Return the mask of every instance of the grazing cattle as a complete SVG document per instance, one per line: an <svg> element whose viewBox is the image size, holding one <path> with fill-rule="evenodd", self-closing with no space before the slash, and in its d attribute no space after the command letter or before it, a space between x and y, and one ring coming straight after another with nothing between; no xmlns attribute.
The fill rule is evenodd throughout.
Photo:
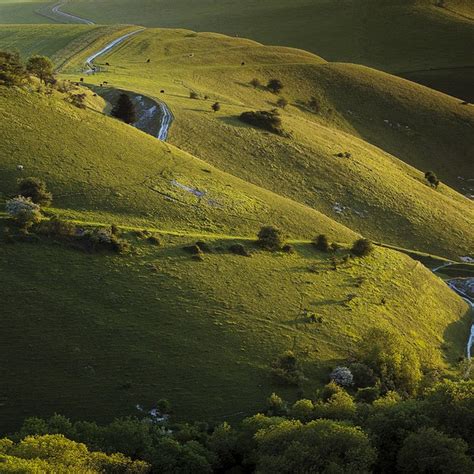
<svg viewBox="0 0 474 474"><path fill-rule="evenodd" d="M84 82L84 78L81 77L80 80L80 82Z"/></svg>
<svg viewBox="0 0 474 474"><path fill-rule="evenodd" d="M103 81L103 84L106 85L108 84L108 81Z"/></svg>
<svg viewBox="0 0 474 474"><path fill-rule="evenodd" d="M244 66L245 64L245 62L243 62L242 61L241 66Z"/></svg>
<svg viewBox="0 0 474 474"><path fill-rule="evenodd" d="M110 66L110 65L107 61L105 64L106 66Z"/></svg>
<svg viewBox="0 0 474 474"><path fill-rule="evenodd" d="M147 63L150 63L152 61L149 59L147 59Z"/></svg>
<svg viewBox="0 0 474 474"><path fill-rule="evenodd" d="M24 170L24 166L19 164L18 166L17 164L17 169L18 171L22 171Z"/></svg>
<svg viewBox="0 0 474 474"><path fill-rule="evenodd" d="M163 90L161 90L160 93L162 93L162 94L166 92Z"/></svg>

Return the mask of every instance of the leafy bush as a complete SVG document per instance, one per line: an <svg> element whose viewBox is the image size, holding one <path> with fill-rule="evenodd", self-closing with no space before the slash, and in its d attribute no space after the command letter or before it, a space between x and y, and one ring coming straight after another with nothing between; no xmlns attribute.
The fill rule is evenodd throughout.
<svg viewBox="0 0 474 474"><path fill-rule="evenodd" d="M443 474L473 473L474 469L474 463L468 454L468 446L463 440L456 438L452 438L432 428L425 428L408 436L405 440L397 456L397 462L398 472L410 474L436 473Z"/></svg>
<svg viewBox="0 0 474 474"><path fill-rule="evenodd" d="M403 393L410 394L414 394L422 377L420 359L418 355L404 339L397 334L384 329L373 328L365 335L359 343L357 354L357 360L371 368L381 381L383 390L396 390Z"/></svg>
<svg viewBox="0 0 474 474"><path fill-rule="evenodd" d="M341 366L339 366L332 371L330 375L330 380L343 387L348 387L353 385L353 376L349 368Z"/></svg>
<svg viewBox="0 0 474 474"><path fill-rule="evenodd" d="M86 108L86 104L85 102L87 97L85 93L79 93L77 94L71 94L69 98L71 104L81 109L85 109Z"/></svg>
<svg viewBox="0 0 474 474"><path fill-rule="evenodd" d="M239 119L244 122L257 127L278 135L283 136L284 132L282 128L282 122L279 114L277 110L273 110L269 111L252 111L244 112L240 115Z"/></svg>
<svg viewBox="0 0 474 474"><path fill-rule="evenodd" d="M42 216L40 206L32 201L29 197L19 196L6 201L5 207L6 211L14 220L19 226L21 228L26 230L32 226L32 225L40 222Z"/></svg>
<svg viewBox="0 0 474 474"><path fill-rule="evenodd" d="M329 252L331 249L330 244L328 238L325 234L320 234L314 239L313 244L318 250L325 252Z"/></svg>
<svg viewBox="0 0 474 474"><path fill-rule="evenodd" d="M42 234L52 237L54 236L66 238L73 237L77 236L77 227L73 223L66 221L60 219L60 218L55 217L51 219L42 221L35 229L35 233Z"/></svg>
<svg viewBox="0 0 474 474"><path fill-rule="evenodd" d="M256 78L255 78L251 80L250 83L254 88L257 88L262 87L262 84L260 80Z"/></svg>
<svg viewBox="0 0 474 474"><path fill-rule="evenodd" d="M353 244L351 251L354 255L361 257L367 256L368 255L373 251L374 247L371 241L367 239L363 238L356 240Z"/></svg>
<svg viewBox="0 0 474 474"><path fill-rule="evenodd" d="M245 247L245 246L239 243L237 243L230 246L229 245L229 250L234 254L248 257L251 255L250 254Z"/></svg>
<svg viewBox="0 0 474 474"><path fill-rule="evenodd" d="M255 435L258 457L257 472L264 474L277 473L343 473L360 474L369 472L372 465L375 460L375 451L371 446L368 436L361 429L329 420L317 420L304 424L297 420L285 420L265 428L260 429Z"/></svg>
<svg viewBox="0 0 474 474"><path fill-rule="evenodd" d="M272 362L272 375L280 382L287 385L298 385L304 378L299 362L296 356L292 351L288 350L277 357L278 358Z"/></svg>
<svg viewBox="0 0 474 474"><path fill-rule="evenodd" d="M267 84L267 89L273 93L277 94L278 93L282 90L284 86L283 86L282 82L278 79L271 79Z"/></svg>
<svg viewBox="0 0 474 474"><path fill-rule="evenodd" d="M360 362L356 362L349 365L353 378L354 386L358 388L373 387L377 382L377 378L374 373L373 369L366 365Z"/></svg>
<svg viewBox="0 0 474 474"><path fill-rule="evenodd" d="M38 178L34 177L30 177L19 180L18 185L19 194L26 198L30 198L32 202L42 206L47 206L51 204L52 200L52 194L47 190L46 183L42 180Z"/></svg>
<svg viewBox="0 0 474 474"><path fill-rule="evenodd" d="M129 245L117 235L112 233L110 229L102 228L96 228L98 229L87 230L80 236L80 240L82 243L85 250L92 252L97 252L102 250L115 252L116 253L123 253Z"/></svg>
<svg viewBox="0 0 474 474"><path fill-rule="evenodd" d="M20 56L17 52L12 52L0 51L0 85L9 86L17 86L22 84L26 78L26 73L24 68L21 62Z"/></svg>
<svg viewBox="0 0 474 474"><path fill-rule="evenodd" d="M374 402L380 395L380 391L379 387L367 387L363 388L359 388L356 393L355 397L357 402L360 403L366 403L370 404Z"/></svg>
<svg viewBox="0 0 474 474"><path fill-rule="evenodd" d="M431 171L427 171L425 174L425 178L428 182L431 187L436 188L439 186L440 182L435 173Z"/></svg>
<svg viewBox="0 0 474 474"><path fill-rule="evenodd" d="M280 97L277 101L277 106L284 109L288 104L288 100L286 98L282 97Z"/></svg>
<svg viewBox="0 0 474 474"><path fill-rule="evenodd" d="M260 247L267 250L274 251L281 249L283 242L281 231L277 228L272 226L266 226L262 227L258 234L258 238L257 242Z"/></svg>

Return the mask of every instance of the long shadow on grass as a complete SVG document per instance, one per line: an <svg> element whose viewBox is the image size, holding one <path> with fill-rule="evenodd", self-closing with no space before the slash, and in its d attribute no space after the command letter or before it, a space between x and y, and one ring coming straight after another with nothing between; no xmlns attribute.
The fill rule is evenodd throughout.
<svg viewBox="0 0 474 474"><path fill-rule="evenodd" d="M445 357L448 362L452 364L458 362L462 356L466 357L466 347L472 325L474 321L474 311L469 308L459 320L450 324L444 332L443 336L446 347L445 353Z"/></svg>

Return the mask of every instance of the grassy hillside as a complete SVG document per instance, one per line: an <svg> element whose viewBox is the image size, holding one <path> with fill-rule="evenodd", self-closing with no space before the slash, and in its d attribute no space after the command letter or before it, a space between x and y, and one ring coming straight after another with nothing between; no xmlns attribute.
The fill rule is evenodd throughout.
<svg viewBox="0 0 474 474"><path fill-rule="evenodd" d="M161 236L162 246L156 247L130 237L135 247L133 254L126 256L89 255L46 243L22 244L1 244L0 267L3 307L2 366L1 411L4 429L14 427L20 418L30 415L47 415L57 411L78 419L109 420L120 415L136 414L135 404L153 407L157 399L165 397L172 401L176 417L212 420L234 419L259 409L268 395L274 390L292 399L297 391L277 385L270 375L270 363L281 351L292 348L302 360L305 372L310 379L303 387L309 395L319 383L325 383L329 368L346 355L370 326L389 327L404 335L427 359L436 360L437 354L444 354L452 364L462 352L470 322L466 304L419 263L390 250L379 249L369 258L351 260L334 271L327 255L316 252L308 245L296 245L294 255L259 253L250 258L232 255L226 251L229 241L206 239L215 253L206 254L202 262L195 262L180 248L195 241L190 237ZM307 310L323 318L321 323L308 323Z"/></svg>
<svg viewBox="0 0 474 474"><path fill-rule="evenodd" d="M474 42L474 23L445 9L434 6L435 1L391 0L344 0L336 2L329 0L244 0L237 2L230 0L217 1L211 0L137 0L73 0L64 9L101 23L132 23L152 26L193 29L199 31L212 31L252 38L263 43L297 47L314 52L330 60L355 62L393 72L471 64L472 58L469 45ZM469 9L468 2L450 1L449 7L455 9Z"/></svg>
<svg viewBox="0 0 474 474"><path fill-rule="evenodd" d="M66 65L69 59L91 47L100 49L101 45L106 44L117 37L130 31L134 27L114 26L58 25L12 25L2 24L0 28L0 50L17 51L25 58L34 54L39 54L51 57L57 67L62 67Z"/></svg>
<svg viewBox="0 0 474 474"><path fill-rule="evenodd" d="M366 258L350 258L347 245L362 233L385 242L457 258L472 251L472 203L444 183L468 177L474 112L457 100L367 68L328 62L310 53L292 48L265 47L254 41L182 30L145 30L100 59L102 72L85 80L107 96L113 86L167 101L175 116L168 144L96 111L105 104L89 96L91 108L74 108L58 91L48 95L34 92L35 83L22 89L0 87L0 203L16 193L18 177L36 176L45 180L54 197L53 207L45 211L86 227L117 224L131 248L123 254L85 253L57 238L9 236L6 214L0 213L0 283L2 303L0 414L4 430L15 429L23 417L60 412L72 418L106 421L122 415L137 415L136 404L152 409L161 397L172 401L175 419L234 420L259 410L273 390L292 401L299 390L279 385L271 375L271 363L283 350L292 349L301 360L307 379L300 388L307 397L328 380L329 370L349 356L368 328L378 326L399 332L427 362L451 371L464 351L472 319L466 303L420 263L390 248L378 247ZM52 55L64 78L77 81L83 74L84 58L130 27L9 27L0 30L0 48L10 47L15 33L15 47L27 56L35 49L34 36L43 53ZM274 108L277 96L248 82L257 76L263 83L276 76L282 80L289 105L280 113L286 136L277 136L241 123L237 117L244 111ZM261 226L271 224L281 227L293 251L269 253L258 249L254 238ZM317 252L308 240L321 232L344 245L334 254ZM436 191L423 183L423 171L428 166L439 173L443 183ZM209 249L197 260L182 248L203 240ZM251 257L234 255L228 247L236 242L245 246ZM319 112L308 109L309 97L315 96ZM223 108L212 113L211 105L218 100ZM143 229L154 234L155 240L146 239ZM350 159L336 156L343 151L351 154ZM110 85L102 89L97 85L106 80ZM200 98L189 99L190 90Z"/></svg>
<svg viewBox="0 0 474 474"><path fill-rule="evenodd" d="M469 241L473 216L471 202L445 185L435 191L427 187L423 178L424 171L431 169L439 174L442 181L465 193L469 192L469 158L474 148L473 135L467 132L474 126L474 110L450 97L373 70L352 65L332 64L306 52L289 48L265 47L254 42L212 34L198 34L183 30L146 30L123 44L119 49L102 58L103 72L87 80L96 85L105 79L113 86L135 91L166 101L176 118L171 130L170 141L190 153L237 176L319 210L349 227L378 240L458 258L471 252ZM264 83L272 77L280 78L285 86L283 94L291 103L282 113L283 128L292 134L290 138L279 137L242 124L237 118L243 111L274 108L278 96L248 84L255 76ZM306 105L311 96L315 96L319 105L319 113L312 113ZM211 112L211 104L217 100L223 105L220 113ZM337 153L347 151L353 155L351 159L337 158ZM196 91L202 99L189 99L190 90ZM440 237L439 229L453 229ZM85 54L76 58L79 66Z"/></svg>
<svg viewBox="0 0 474 474"><path fill-rule="evenodd" d="M43 8L52 3L40 0L0 0L0 24L4 23L7 24L21 24L50 23L53 21L48 18L40 16L35 12L39 9Z"/></svg>
<svg viewBox="0 0 474 474"><path fill-rule="evenodd" d="M89 220L124 223L149 224L170 229L197 230L238 235L255 235L261 224L280 225L290 236L310 238L319 232L328 232L336 239L347 241L356 236L353 232L312 209L245 182L218 170L210 165L131 127L92 111L82 111L55 97L47 98L40 95L1 88L0 93L0 108L5 119L0 132L2 143L2 172L0 179L2 192L6 195L14 193L19 173L15 166L22 164L26 173L44 178L55 196L55 206L68 210L70 216L87 215ZM202 198L194 192L203 192Z"/></svg>

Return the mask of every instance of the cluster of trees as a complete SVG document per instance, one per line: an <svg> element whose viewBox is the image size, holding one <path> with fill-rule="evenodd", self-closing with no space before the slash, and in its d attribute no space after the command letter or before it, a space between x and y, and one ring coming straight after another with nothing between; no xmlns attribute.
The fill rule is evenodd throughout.
<svg viewBox="0 0 474 474"><path fill-rule="evenodd" d="M278 110L275 109L267 111L250 111L244 112L238 117L241 121L254 126L265 130L270 132L281 136L285 135L285 134L282 128L282 121Z"/></svg>
<svg viewBox="0 0 474 474"><path fill-rule="evenodd" d="M39 223L42 217L41 206L49 206L52 201L52 194L47 190L46 183L41 179L34 177L27 177L29 178L20 179L18 183L18 195L15 197L6 201L5 208L7 213L11 217L21 230L26 231L33 225Z"/></svg>
<svg viewBox="0 0 474 474"><path fill-rule="evenodd" d="M73 422L58 414L48 419L31 418L26 420L19 431L0 441L0 460L6 456L47 461L54 456L56 462L67 456L70 450L73 461L79 448L81 466L95 467L100 462L101 472L118 472L137 473L146 472L150 465L153 472L194 473L233 472L285 473L332 472L354 474L366 472L452 474L473 472L474 381L440 381L416 398L403 398L393 392L389 392L372 402L356 401L352 395L334 383L329 384L313 399L301 399L290 405L273 393L261 413L248 417L237 425L200 423L163 425L136 418L118 419L108 425L100 426L93 422ZM34 450L15 451L14 446L35 443ZM63 445L56 456L56 443Z"/></svg>
<svg viewBox="0 0 474 474"><path fill-rule="evenodd" d="M386 330L374 328L365 335L347 366L335 368L330 375L331 382L319 390L290 404L274 393L270 396L260 413L250 416L233 426L227 423L174 423L168 418L158 422L145 418L123 418L104 426L88 421L72 422L63 416L55 415L48 419L28 418L19 431L0 440L0 461L27 468L27 462L38 463L38 469L53 466L50 472L63 472L58 468L67 458L77 472L122 472L133 473L154 472L193 473L234 472L285 473L328 472L353 474L369 472L451 474L474 472L474 381L448 380L430 375L408 342ZM302 376L301 366L294 353L286 352L274 362L273 369L295 381ZM162 401L159 409L169 413L169 404Z"/></svg>
<svg viewBox="0 0 474 474"><path fill-rule="evenodd" d="M17 52L0 51L0 85L11 86L17 86L23 84L29 75L38 77L45 84L54 81L54 66L51 60L45 56L35 55L31 57L23 64L20 56Z"/></svg>

